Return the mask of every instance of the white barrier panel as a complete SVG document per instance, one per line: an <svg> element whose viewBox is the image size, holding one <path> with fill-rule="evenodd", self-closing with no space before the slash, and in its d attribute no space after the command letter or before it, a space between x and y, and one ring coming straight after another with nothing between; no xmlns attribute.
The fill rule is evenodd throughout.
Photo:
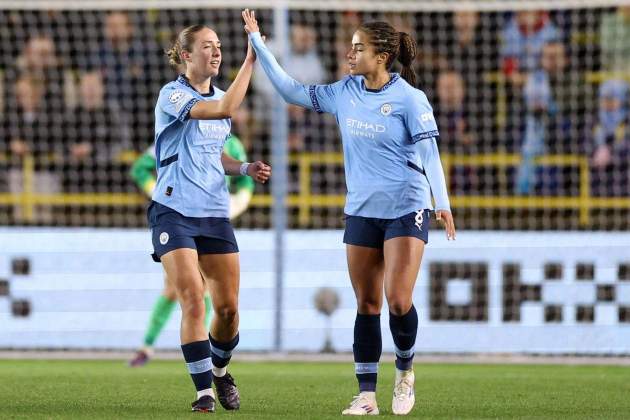
<svg viewBox="0 0 630 420"><path fill-rule="evenodd" d="M432 231L413 298L420 317L417 352L493 352L630 354L630 235L626 233L459 232L456 242L447 243L442 232ZM151 246L148 232L136 230L68 229L53 230L5 228L0 230L0 348L134 348L140 346L150 311L162 285L161 267L149 258ZM338 352L352 349L355 302L346 269L345 255L341 231L290 231L287 238L283 347L288 351L318 351L324 344L327 325L331 325L332 344ZM240 350L272 350L274 333L273 233L269 231L238 231L237 237L241 251L241 341ZM314 309L314 296L321 287L331 287L341 301L330 322ZM177 348L180 314L177 310L157 342L158 347ZM384 351L393 351L386 306L381 317Z"/></svg>

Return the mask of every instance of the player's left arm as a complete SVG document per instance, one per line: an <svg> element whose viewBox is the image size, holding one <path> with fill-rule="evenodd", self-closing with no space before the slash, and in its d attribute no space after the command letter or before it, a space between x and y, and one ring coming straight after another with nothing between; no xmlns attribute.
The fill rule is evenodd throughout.
<svg viewBox="0 0 630 420"><path fill-rule="evenodd" d="M436 218L444 223L448 240L455 239L455 227L449 200L444 173L436 140L439 134L432 109L423 93L417 90L418 94L413 96L407 107L407 111L405 116L406 124L410 132L411 138L417 149L435 201Z"/></svg>
<svg viewBox="0 0 630 420"><path fill-rule="evenodd" d="M444 173L439 154L436 138L431 138L422 140L416 143L426 176L430 186L432 194L435 200L436 218L444 223L448 239L455 239L455 229L453 217L451 212Z"/></svg>

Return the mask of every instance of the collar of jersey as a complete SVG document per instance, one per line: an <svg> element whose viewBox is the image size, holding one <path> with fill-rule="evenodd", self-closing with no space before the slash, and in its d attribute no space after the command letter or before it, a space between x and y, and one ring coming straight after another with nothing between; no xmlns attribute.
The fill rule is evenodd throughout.
<svg viewBox="0 0 630 420"><path fill-rule="evenodd" d="M384 91L387 89L397 81L400 77L401 76L397 73L390 73L390 80L384 85L379 89L369 89L365 87L365 79L363 78L361 83L362 83L363 88L368 92L375 93L379 93Z"/></svg>
<svg viewBox="0 0 630 420"><path fill-rule="evenodd" d="M197 91L190 83L188 79L184 74L180 74L177 79L178 82L196 91ZM214 88L212 84L210 84L209 93L203 93L197 92L199 93L204 97L210 97L214 96Z"/></svg>

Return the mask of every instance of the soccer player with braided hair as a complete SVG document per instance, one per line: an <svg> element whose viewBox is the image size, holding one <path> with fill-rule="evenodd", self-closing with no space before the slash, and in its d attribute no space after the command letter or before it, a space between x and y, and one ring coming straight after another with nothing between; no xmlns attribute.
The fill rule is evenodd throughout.
<svg viewBox="0 0 630 420"><path fill-rule="evenodd" d="M380 316L384 293L389 307L389 324L396 351L396 374L392 405L393 414L408 414L414 406L414 375L412 364L419 317L413 304L413 291L428 235L429 217L432 210L431 195L435 200L435 213L445 226L447 239L455 239L455 229L437 145L438 131L431 107L424 93L415 88L415 76L411 66L416 54L416 45L410 35L399 32L386 22L363 23L353 35L351 47L347 55L351 74L330 85L302 85L286 74L264 43L253 11L245 10L242 14L249 37L262 67L276 89L287 102L318 111L334 114L338 122L343 144L347 193L345 209L346 223L344 238L346 245L348 268L358 307L354 329L354 346L355 371L359 386L359 394L344 411L343 415L374 415L379 413L375 395L378 366L382 348ZM401 74L391 73L390 69L396 58L403 65Z"/></svg>

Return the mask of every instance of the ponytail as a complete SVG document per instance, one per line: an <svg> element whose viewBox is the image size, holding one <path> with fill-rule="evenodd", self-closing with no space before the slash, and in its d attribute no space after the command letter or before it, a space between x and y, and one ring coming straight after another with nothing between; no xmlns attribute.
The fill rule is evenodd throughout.
<svg viewBox="0 0 630 420"><path fill-rule="evenodd" d="M396 59L402 64L401 76L405 80L412 86L416 87L416 76L412 67L417 51L416 43L410 35L404 32L399 32L387 22L369 22L361 25L358 29L364 33L369 37L370 42L374 47L376 53L388 53L388 59L385 66L389 70Z"/></svg>
<svg viewBox="0 0 630 420"><path fill-rule="evenodd" d="M402 64L401 77L407 81L412 86L416 87L416 75L412 67L413 62L417 54L417 49L416 44L412 37L407 33L403 32L399 32L400 45L397 59Z"/></svg>

